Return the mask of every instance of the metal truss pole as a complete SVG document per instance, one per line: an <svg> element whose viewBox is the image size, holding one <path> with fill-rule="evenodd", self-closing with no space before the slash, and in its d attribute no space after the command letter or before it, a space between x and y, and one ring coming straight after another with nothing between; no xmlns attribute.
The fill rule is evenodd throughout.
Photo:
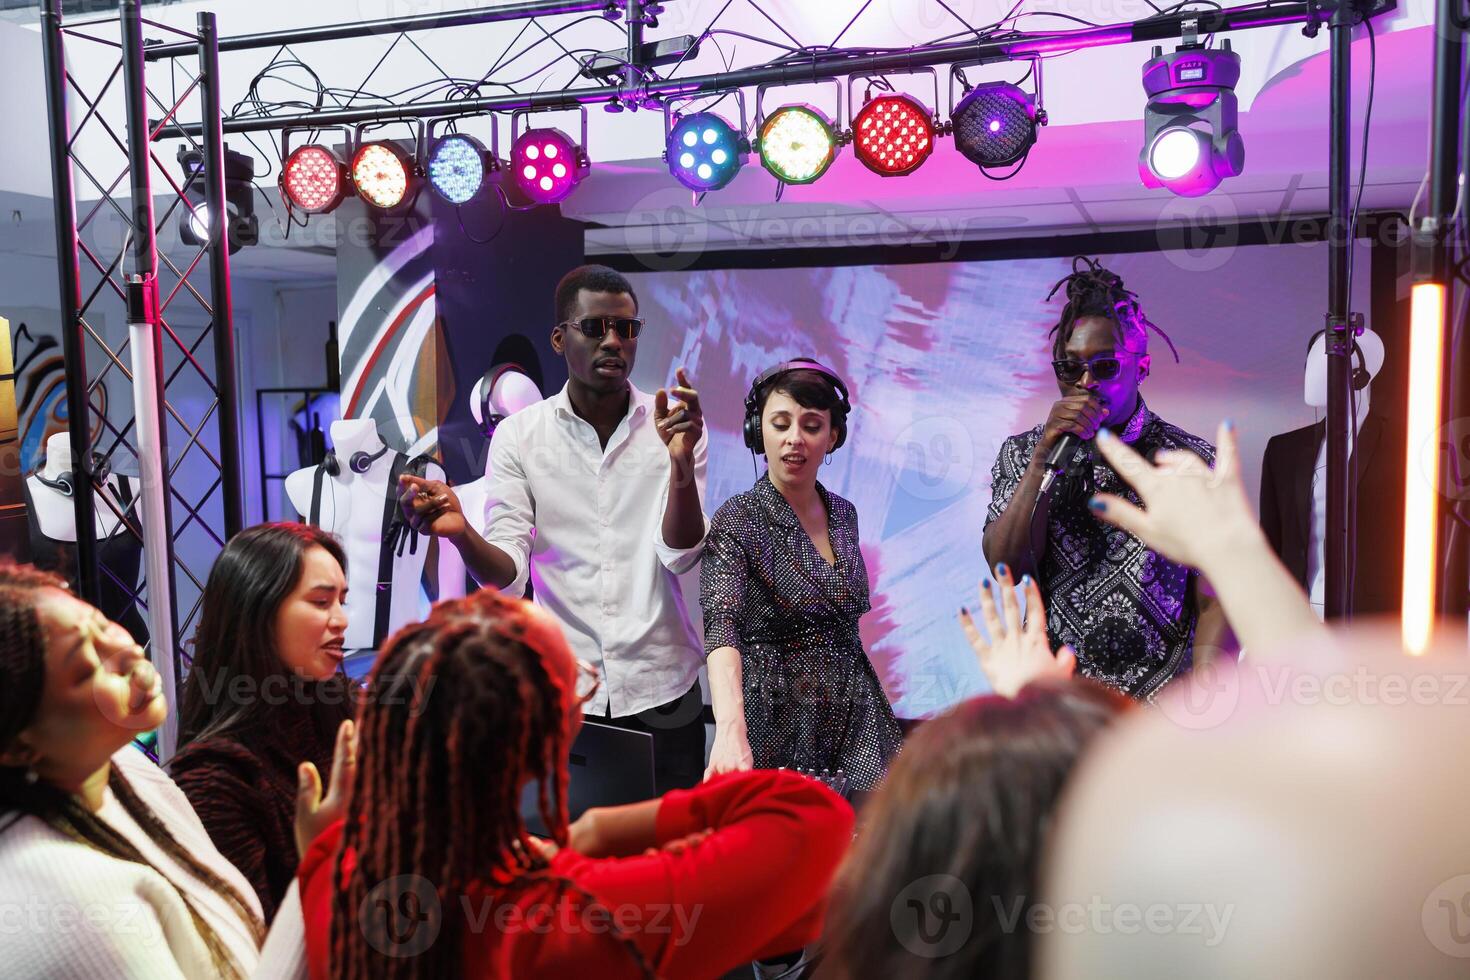
<svg viewBox="0 0 1470 980"><path fill-rule="evenodd" d="M201 139L205 165L205 187L209 237L208 242L216 392L218 405L217 417L225 538L231 538L244 527L239 410L229 257L230 221L226 204L226 163L220 123L218 40L215 13L202 11L197 16L201 104L201 119L206 123Z"/></svg>
<svg viewBox="0 0 1470 980"><path fill-rule="evenodd" d="M1340 0L1330 20L1330 82L1328 288L1328 304L1326 344L1328 389L1326 431L1326 538L1324 544L1325 583L1324 594L1326 618L1350 619L1353 548L1350 513L1353 496L1350 475L1350 446L1357 429L1351 406L1352 350L1356 339L1352 322L1349 274L1353 236L1351 208L1351 165L1350 156L1352 33L1357 11L1352 0Z"/></svg>
<svg viewBox="0 0 1470 980"><path fill-rule="evenodd" d="M171 706L176 706L181 676L174 613L176 602L166 427L163 409L164 399L155 230L150 181L151 157L140 0L122 0L119 13L126 109L134 267L127 279L128 316L134 407L140 477L140 494L151 658L171 699ZM159 733L158 752L161 763L173 755L177 736L176 712L171 710Z"/></svg>
<svg viewBox="0 0 1470 980"><path fill-rule="evenodd" d="M61 0L45 0L42 16L42 26L52 167L54 214L69 438L74 472L88 475L85 487L79 479L72 498L76 531L77 586L80 597L94 604L99 603L99 574L92 481L91 412L89 407L84 328L81 321L81 298L72 161L70 156L71 134L67 103L67 88Z"/></svg>
<svg viewBox="0 0 1470 980"><path fill-rule="evenodd" d="M529 19L537 17L603 11L611 14L617 10L616 0L534 0L496 6L323 26L311 28L226 37L219 40L218 50L226 52L380 35ZM145 56L150 61L194 55L196 48L188 43L150 45Z"/></svg>

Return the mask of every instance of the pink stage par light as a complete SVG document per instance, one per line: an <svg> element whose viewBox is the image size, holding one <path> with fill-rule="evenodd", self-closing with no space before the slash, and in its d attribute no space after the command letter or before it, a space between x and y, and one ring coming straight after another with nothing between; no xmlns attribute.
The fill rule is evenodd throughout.
<svg viewBox="0 0 1470 980"><path fill-rule="evenodd" d="M561 130L553 128L529 129L520 134L512 144L510 169L517 186L532 202L539 204L557 204L567 198L591 169L583 149Z"/></svg>

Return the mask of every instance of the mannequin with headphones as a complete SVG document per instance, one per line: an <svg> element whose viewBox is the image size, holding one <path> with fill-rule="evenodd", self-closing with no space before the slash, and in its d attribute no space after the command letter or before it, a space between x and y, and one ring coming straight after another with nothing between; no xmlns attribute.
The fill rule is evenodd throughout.
<svg viewBox="0 0 1470 980"><path fill-rule="evenodd" d="M707 776L745 768L793 768L843 783L855 792L871 792L882 778L902 736L889 701L862 644L857 622L870 607L869 579L859 540L856 507L818 481L833 453L847 443L853 405L848 386L836 372L811 358L796 358L777 364L756 376L744 400L743 443L752 453L766 456L767 468L751 490L730 497L711 519L701 571L701 599L710 690L716 728Z"/></svg>
<svg viewBox="0 0 1470 980"><path fill-rule="evenodd" d="M397 518L396 495L391 492L402 472L425 473L442 480L444 470L434 461L393 451L383 440L372 418L333 421L329 428L332 446L321 464L296 470L285 479L286 494L303 520L333 533L340 539L347 555L348 588L346 649L351 652L375 649L393 631L428 614L429 597L424 588L424 574L432 543L409 531ZM463 594L463 570L456 556L447 575L442 567L445 549L435 548L440 598Z"/></svg>
<svg viewBox="0 0 1470 980"><path fill-rule="evenodd" d="M542 400L542 395L536 384L521 365L513 362L506 362L487 370L471 391L470 400L471 414L487 440L492 437L496 427L507 417Z"/></svg>
<svg viewBox="0 0 1470 980"><path fill-rule="evenodd" d="M72 498L79 488L90 486L93 481L87 474L75 472L68 432L58 432L49 436L46 443L46 456L41 466L26 478L26 488L39 533L50 540L75 543L77 536ZM116 513L125 511L124 497L130 501L136 492L136 481L132 478L111 473L110 461L94 451L92 471L96 483L104 487L103 493L116 506L116 511L100 498L95 503L95 533L99 540L115 536L123 529ZM135 523L139 516L134 512L129 519Z"/></svg>
<svg viewBox="0 0 1470 980"><path fill-rule="evenodd" d="M94 527L101 569L99 606L106 615L125 626L141 644L147 641L147 627L131 595L140 578L142 540L127 527L141 528L141 508L131 506L139 488L136 478L112 472L109 460L94 451L90 475L76 470L68 432L51 433L46 442L46 456L41 466L23 481L32 562L75 581L77 531L73 499L77 492L91 492L94 497ZM118 517L126 514L127 525Z"/></svg>
<svg viewBox="0 0 1470 980"><path fill-rule="evenodd" d="M1274 549L1305 590L1319 615L1324 615L1324 543L1326 532L1326 455L1325 422L1320 419L1314 423L1270 438L1263 459L1260 502L1261 522ZM1368 419L1372 380L1381 372L1385 357L1384 344L1377 334L1367 329L1354 339L1351 354L1353 367L1350 395L1355 410L1350 459L1356 475L1354 486L1359 484L1379 440L1379 424ZM1310 337L1303 381L1303 400L1307 406L1326 412L1328 376L1325 330L1319 330Z"/></svg>

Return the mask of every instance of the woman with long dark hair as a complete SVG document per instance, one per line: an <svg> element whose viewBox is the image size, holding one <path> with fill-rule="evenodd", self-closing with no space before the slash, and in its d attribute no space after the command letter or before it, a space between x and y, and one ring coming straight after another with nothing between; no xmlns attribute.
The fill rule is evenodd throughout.
<svg viewBox="0 0 1470 980"><path fill-rule="evenodd" d="M816 782L794 773L754 772L728 776L642 803L591 811L567 825L567 754L598 676L594 668L574 658L557 624L538 606L487 590L437 605L426 622L405 627L390 639L372 670L360 720L360 758L347 816L311 844L300 869L310 971L315 980L468 977L711 977L763 955L801 947L819 934L826 889L851 836L852 812L840 798ZM550 842L531 838L521 817L522 792L534 780Z"/></svg>
<svg viewBox="0 0 1470 980"><path fill-rule="evenodd" d="M850 789L868 793L879 783L902 738L892 708L861 643L858 622L870 608L869 579L859 543L856 508L817 480L823 460L846 441L850 405L846 386L836 374L812 360L800 357L758 375L746 398L745 442L750 451L766 455L768 469L751 490L729 498L712 518L701 573L701 597L708 668L716 731L707 775L752 768L791 768L844 774Z"/></svg>
<svg viewBox="0 0 1470 980"><path fill-rule="evenodd" d="M1067 647L1053 654L1045 630L1046 615L1035 580L1022 579L1028 602L1024 625L1008 570L997 575L1003 602L997 612L989 579L982 584L981 604L990 639L980 635L967 610L960 619L995 693L966 701L913 731L879 791L868 801L858 839L834 886L820 976L824 980L885 980L892 978L1027 980L1041 856L1052 813L1069 775L1086 749L1131 703L1124 695L1089 680L1072 678L1076 657Z"/></svg>
<svg viewBox="0 0 1470 980"><path fill-rule="evenodd" d="M270 922L298 867L293 828L301 759L310 760L324 777L329 777L337 731L354 712L353 687L342 671L343 642L347 621L342 604L346 594L345 555L336 539L316 527L292 522L256 525L237 534L218 555L208 578L180 715L180 750L170 763L170 773L189 798L215 844L250 881Z"/></svg>
<svg viewBox="0 0 1470 980"><path fill-rule="evenodd" d="M291 976L300 966L301 948L290 946L290 928L273 930L265 952L259 947L265 932L258 902L247 882L214 847L183 794L130 741L163 723L167 709L158 675L128 631L68 593L62 579L29 567L0 564L0 783L0 907L25 911L24 928L8 928L2 952L6 976L87 978ZM304 806L300 834L311 834L340 811L338 794L331 807Z"/></svg>

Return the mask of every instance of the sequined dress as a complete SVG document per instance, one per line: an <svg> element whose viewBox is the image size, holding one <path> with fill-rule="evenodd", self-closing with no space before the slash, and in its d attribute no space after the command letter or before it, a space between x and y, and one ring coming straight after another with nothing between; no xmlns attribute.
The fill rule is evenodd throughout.
<svg viewBox="0 0 1470 980"><path fill-rule="evenodd" d="M859 619L870 608L868 575L859 545L856 510L850 502L817 486L828 513L829 537L837 563L830 565L820 554L790 506L765 475L751 490L728 499L712 519L702 565L701 588L706 654L726 645L740 650L748 737L756 767L843 771L853 790L875 789L901 742L901 730L859 636Z"/></svg>

